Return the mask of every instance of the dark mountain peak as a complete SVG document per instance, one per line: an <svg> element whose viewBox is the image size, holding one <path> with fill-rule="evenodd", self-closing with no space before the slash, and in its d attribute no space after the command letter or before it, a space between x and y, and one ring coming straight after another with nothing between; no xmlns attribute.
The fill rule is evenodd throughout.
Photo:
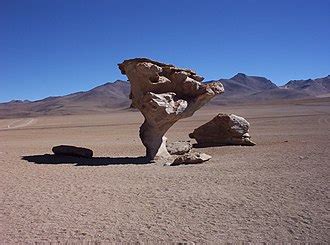
<svg viewBox="0 0 330 245"><path fill-rule="evenodd" d="M116 80L113 82L114 84L119 83L130 83L128 81L120 80Z"/></svg>
<svg viewBox="0 0 330 245"><path fill-rule="evenodd" d="M246 74L242 73L237 73L236 75L231 78L231 79L235 80L246 79L248 76Z"/></svg>
<svg viewBox="0 0 330 245"><path fill-rule="evenodd" d="M291 80L286 84L282 87L289 89L295 89L299 90L304 91L314 96L317 96L327 94L330 92L330 76L328 75L327 77L321 78L302 80Z"/></svg>
<svg viewBox="0 0 330 245"><path fill-rule="evenodd" d="M289 88L294 87L298 87L308 85L312 85L310 84L316 83L317 80L327 79L327 77L324 78L310 79L311 78L303 80L302 79L300 80L291 80L284 85L284 87Z"/></svg>
<svg viewBox="0 0 330 245"><path fill-rule="evenodd" d="M320 80L326 80L330 78L330 75L329 75L325 77L323 77L312 79L311 78L307 79L291 80L286 84L298 83L313 82Z"/></svg>
<svg viewBox="0 0 330 245"><path fill-rule="evenodd" d="M28 103L31 101L27 100L11 100L10 103Z"/></svg>
<svg viewBox="0 0 330 245"><path fill-rule="evenodd" d="M110 81L96 87L90 90L91 91L107 89L112 89L110 88L117 87L122 85L126 86L125 85L129 86L128 82L121 80L117 80L113 82L110 82Z"/></svg>
<svg viewBox="0 0 330 245"><path fill-rule="evenodd" d="M269 80L267 78L258 76L250 76L243 73L237 73L236 75L225 82L226 83L234 83L233 86L235 83L235 89L241 89L238 87L242 86L241 88L250 92L254 90L254 92L258 92L258 91L270 89L277 88L277 86ZM227 87L229 87L229 84L227 84ZM226 85L225 88L226 90Z"/></svg>
<svg viewBox="0 0 330 245"><path fill-rule="evenodd" d="M29 103L32 101L26 100L12 100L10 101L2 103L5 104L22 104Z"/></svg>

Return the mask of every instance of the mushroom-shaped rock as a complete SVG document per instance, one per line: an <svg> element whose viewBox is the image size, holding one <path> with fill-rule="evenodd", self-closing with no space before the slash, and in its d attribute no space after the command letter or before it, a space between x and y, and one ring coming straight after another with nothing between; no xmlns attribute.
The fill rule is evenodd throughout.
<svg viewBox="0 0 330 245"><path fill-rule="evenodd" d="M219 114L210 121L199 127L194 130L193 133L189 134L189 138L195 138L199 146L208 146L231 145L245 145L252 146L256 144L250 140L249 129L250 125L248 121L242 117L232 114Z"/></svg>
<svg viewBox="0 0 330 245"><path fill-rule="evenodd" d="M137 58L126 60L122 63L118 65L121 72L127 76L131 84L131 90L130 97L132 100L132 106L140 110L145 118L144 122L140 128L140 137L146 149L146 154L149 159L153 160L170 158L170 155L166 147L166 138L164 135L173 124L180 119L192 116L194 112L200 108L216 95L224 91L222 84L218 82L205 84L201 82L204 79L191 70L178 68L172 65L162 63L144 58Z"/></svg>

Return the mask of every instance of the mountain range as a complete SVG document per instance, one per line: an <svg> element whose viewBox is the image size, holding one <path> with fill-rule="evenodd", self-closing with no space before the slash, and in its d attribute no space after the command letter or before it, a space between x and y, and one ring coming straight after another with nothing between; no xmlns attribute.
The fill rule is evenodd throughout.
<svg viewBox="0 0 330 245"><path fill-rule="evenodd" d="M325 97L330 96L330 74L326 77L322 78L303 80L292 80L282 86L278 86L266 78L255 76L249 76L242 73L240 73L229 79L222 79L216 80L221 82L224 86L225 90L224 94L213 99L211 104L256 103L264 103L277 101L301 99L308 98Z"/></svg>
<svg viewBox="0 0 330 245"><path fill-rule="evenodd" d="M25 101L16 100L4 103L0 103L0 118L25 117L49 115L66 115L75 114L104 113L116 110L124 110L129 108L130 104L129 94L130 92L130 86L129 82L118 80L112 83L107 83L84 92L78 92L63 96L49 97L41 100L33 101ZM294 80L290 81L283 86L278 86L266 78L255 76L249 76L240 72L238 74L229 79L218 79L225 87L225 93L214 98L208 105L259 103L265 103L277 101L301 99L307 98L330 97L330 74L326 77L322 78L303 80ZM207 83L215 81L207 81Z"/></svg>

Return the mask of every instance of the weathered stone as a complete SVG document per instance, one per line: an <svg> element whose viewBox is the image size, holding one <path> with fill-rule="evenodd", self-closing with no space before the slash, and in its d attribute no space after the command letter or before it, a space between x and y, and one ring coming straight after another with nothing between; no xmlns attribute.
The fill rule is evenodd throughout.
<svg viewBox="0 0 330 245"><path fill-rule="evenodd" d="M178 141L176 142L169 143L166 145L168 152L172 155L182 155L189 152L192 148L192 144L190 142L184 141Z"/></svg>
<svg viewBox="0 0 330 245"><path fill-rule="evenodd" d="M198 145L203 146L231 145L247 145L252 146L256 144L250 140L249 129L250 125L247 120L242 117L231 114L219 114L210 121L194 130L193 133L189 134L189 137L196 139Z"/></svg>
<svg viewBox="0 0 330 245"><path fill-rule="evenodd" d="M172 65L162 63L144 58L138 58L134 59L126 60L118 66L122 74L126 74L131 84L131 92L130 97L132 100L132 106L140 110L145 118L144 122L140 128L140 137L146 149L146 155L150 160L165 159L171 157L166 147L166 138L164 135L173 124L180 119L192 116L194 112L200 108L216 95L224 91L222 84L220 82L204 84L200 82L204 79L191 70L185 69L177 68Z"/></svg>
<svg viewBox="0 0 330 245"><path fill-rule="evenodd" d="M183 155L178 157L171 163L170 163L166 165L173 166L184 164L197 164L202 163L211 159L212 158L211 156L204 153L200 153L194 152L192 153L187 153Z"/></svg>
<svg viewBox="0 0 330 245"><path fill-rule="evenodd" d="M52 148L53 153L56 155L76 156L81 157L87 158L91 158L93 155L93 151L89 149L81 147L78 147L66 145L60 145Z"/></svg>

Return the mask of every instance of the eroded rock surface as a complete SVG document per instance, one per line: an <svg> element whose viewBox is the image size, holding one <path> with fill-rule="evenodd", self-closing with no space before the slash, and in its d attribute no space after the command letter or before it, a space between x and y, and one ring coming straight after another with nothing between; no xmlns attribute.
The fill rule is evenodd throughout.
<svg viewBox="0 0 330 245"><path fill-rule="evenodd" d="M146 149L146 156L152 160L169 158L170 155L166 147L166 138L164 135L173 124L180 119L192 116L194 112L200 108L216 95L224 91L222 84L218 82L206 84L202 83L203 78L191 70L178 68L172 65L162 63L144 58L137 58L123 61L119 66L120 71L127 76L131 84L131 92L130 97L132 100L132 106L140 110L145 118L144 122L140 128L140 137Z"/></svg>
<svg viewBox="0 0 330 245"><path fill-rule="evenodd" d="M93 156L93 151L87 148L73 146L67 145L60 145L52 148L53 153L56 155L77 156L75 157L79 157L90 158Z"/></svg>
<svg viewBox="0 0 330 245"><path fill-rule="evenodd" d="M190 142L184 141L177 141L175 142L169 143L166 145L168 152L172 155L182 155L189 152L192 148L192 144Z"/></svg>
<svg viewBox="0 0 330 245"><path fill-rule="evenodd" d="M175 159L172 163L166 165L173 166L184 164L197 164L202 163L211 159L212 158L211 156L204 153L193 152L191 153L187 153L183 155L176 158Z"/></svg>
<svg viewBox="0 0 330 245"><path fill-rule="evenodd" d="M252 146L256 144L250 140L249 129L250 125L248 121L242 117L232 114L219 114L210 121L194 130L193 133L189 134L189 137L196 139L198 145L203 146L231 145L247 145Z"/></svg>

